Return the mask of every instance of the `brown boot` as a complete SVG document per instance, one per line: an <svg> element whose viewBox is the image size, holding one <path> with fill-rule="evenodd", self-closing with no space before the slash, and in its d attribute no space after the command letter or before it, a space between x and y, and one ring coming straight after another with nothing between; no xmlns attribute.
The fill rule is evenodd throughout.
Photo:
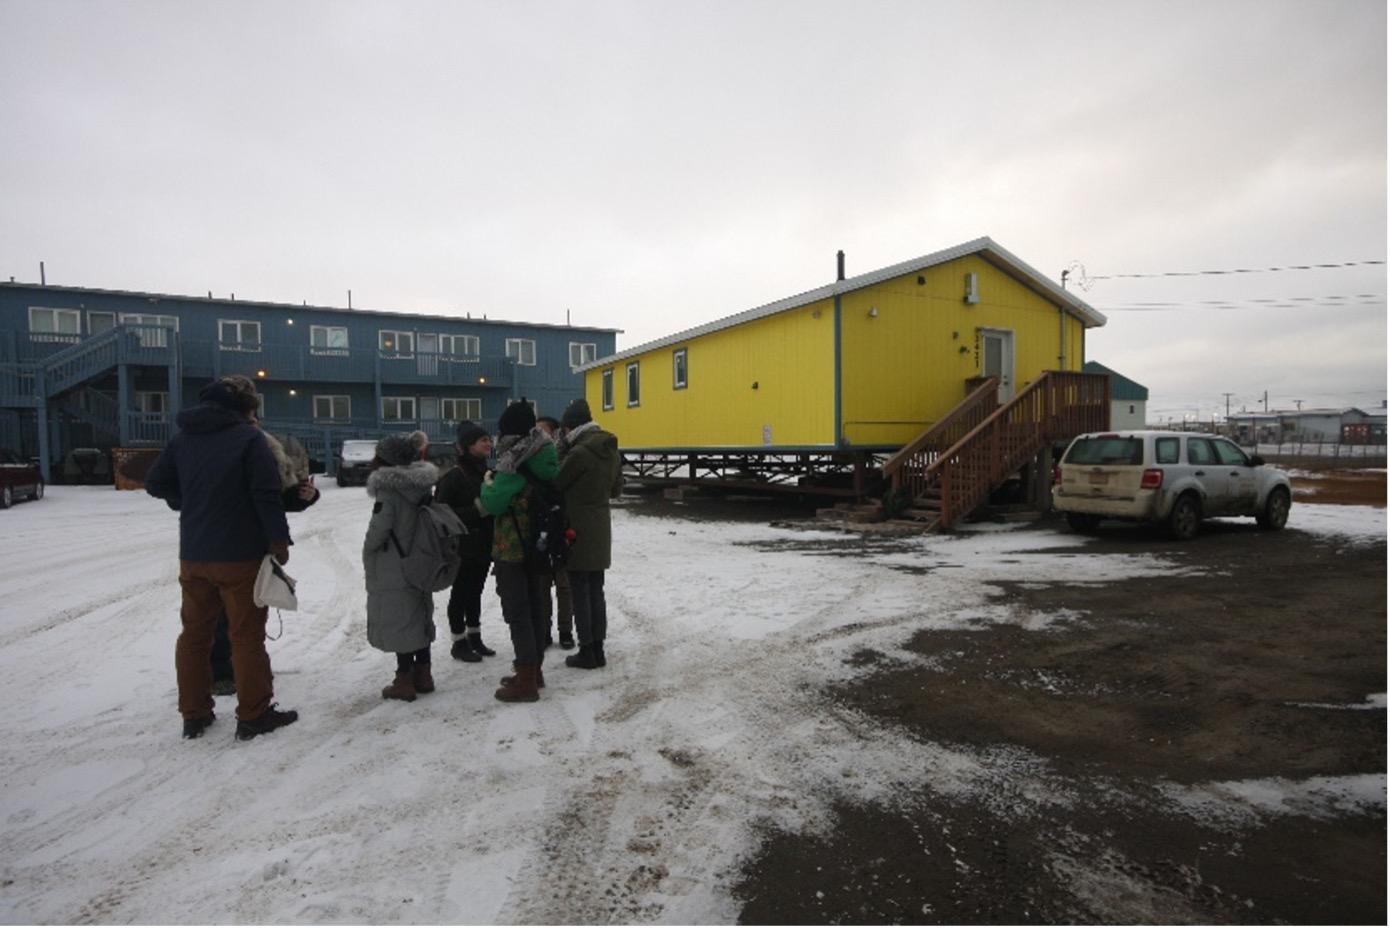
<svg viewBox="0 0 1390 928"><path fill-rule="evenodd" d="M537 665L515 665L516 672L512 677L506 678L501 687L494 694L498 700L506 702L535 702L539 698L537 682Z"/></svg>
<svg viewBox="0 0 1390 928"><path fill-rule="evenodd" d="M398 673L392 684L382 689L382 698L387 699L394 699L408 702L416 700L417 693L416 686L411 673Z"/></svg>
<svg viewBox="0 0 1390 928"><path fill-rule="evenodd" d="M537 688L545 688L546 685L541 666L537 665L535 668L536 672ZM500 678L499 683L504 686L511 685L515 678L514 676L511 675ZM513 665L514 671L518 666L514 661Z"/></svg>
<svg viewBox="0 0 1390 928"><path fill-rule="evenodd" d="M415 690L418 694L426 694L431 693L436 689L432 676L430 664L415 663L413 667L413 682Z"/></svg>

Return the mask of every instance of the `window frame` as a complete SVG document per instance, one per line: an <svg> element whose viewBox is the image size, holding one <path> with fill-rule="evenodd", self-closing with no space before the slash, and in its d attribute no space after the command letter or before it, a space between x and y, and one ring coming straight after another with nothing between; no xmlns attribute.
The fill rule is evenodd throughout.
<svg viewBox="0 0 1390 928"><path fill-rule="evenodd" d="M378 329L378 352L383 358L402 359L410 359L415 357L416 345L416 334L414 330L404 330ZM393 336L396 344L395 349L388 349L383 343L387 335ZM407 352L401 350L401 336L408 337L410 347Z"/></svg>
<svg viewBox="0 0 1390 928"><path fill-rule="evenodd" d="M1251 466L1245 452L1232 442L1220 437L1209 440L1216 455L1217 463L1222 466L1234 466L1247 467ZM1236 455L1236 460L1224 460L1222 448L1227 448Z"/></svg>
<svg viewBox="0 0 1390 928"><path fill-rule="evenodd" d="M615 369L610 367L605 369L601 372L601 408L606 411L610 411L614 409L614 373Z"/></svg>
<svg viewBox="0 0 1390 928"><path fill-rule="evenodd" d="M381 400L382 404L380 411L382 422L418 422L418 397L413 396L382 396ZM386 405L389 401L396 403L398 415L394 418L386 416ZM401 404L408 401L410 405L411 415L407 417L399 415L401 408Z"/></svg>
<svg viewBox="0 0 1390 928"><path fill-rule="evenodd" d="M1192 437L1187 439L1185 452L1185 463L1190 466L1217 466L1219 463L1215 449L1211 447L1209 440L1205 438ZM1200 445L1206 447L1210 455L1210 459L1203 461L1193 460L1193 449Z"/></svg>
<svg viewBox="0 0 1390 928"><path fill-rule="evenodd" d="M311 355L319 356L345 356L349 353L350 339L348 326L334 326L318 324L311 324L309 328L310 332L309 345ZM339 346L330 345L332 332L341 332L343 344ZM314 345L314 336L316 332L325 332L325 345Z"/></svg>
<svg viewBox="0 0 1390 928"><path fill-rule="evenodd" d="M235 319L226 319L218 318L217 342L219 350L249 353L259 353L262 349L263 344L261 323L257 320ZM248 343L242 337L242 326L255 326L256 338L254 342L255 347L245 347ZM224 341L223 325L233 325L237 327L238 340L234 343Z"/></svg>
<svg viewBox="0 0 1390 928"><path fill-rule="evenodd" d="M172 328L177 337L180 330L179 317L152 313L131 312L119 314L119 323L123 325L152 326L163 328ZM163 348L168 347L164 334L145 331L140 331L135 334L142 348Z"/></svg>
<svg viewBox="0 0 1390 928"><path fill-rule="evenodd" d="M469 362L477 362L480 358L480 339L478 335L439 333L440 356L450 361ZM474 350L459 352L455 349L456 341L462 339L466 347L470 342ZM451 347L449 351L444 351L444 344L447 339Z"/></svg>
<svg viewBox="0 0 1390 928"><path fill-rule="evenodd" d="M535 339L515 338L506 338L504 344L504 357L514 359L518 366L526 366L531 367L536 366L537 360L536 343ZM524 358L524 353L520 349L526 345L530 346L531 361L527 362ZM513 345L517 346L518 350L516 355L511 354Z"/></svg>
<svg viewBox="0 0 1390 928"><path fill-rule="evenodd" d="M456 422L469 421L478 422L482 417L482 399L478 397L440 397L440 420L446 422ZM446 414L446 404L463 404L463 415L453 416ZM473 414L472 410L476 410L476 414ZM455 412L459 411L455 407Z"/></svg>
<svg viewBox="0 0 1390 928"><path fill-rule="evenodd" d="M682 347L672 351L672 362L673 390L682 390L688 388L688 347Z"/></svg>
<svg viewBox="0 0 1390 928"><path fill-rule="evenodd" d="M569 365L572 369L576 369L597 360L597 344L593 342L578 342L572 341L568 343ZM580 349L578 362L576 364L575 353L576 348Z"/></svg>
<svg viewBox="0 0 1390 928"><path fill-rule="evenodd" d="M312 399L311 415L314 422L351 422L351 394L313 394ZM337 400L342 400L345 406L346 415L341 417L333 415ZM319 400L329 400L329 416L324 416L319 415Z"/></svg>
<svg viewBox="0 0 1390 928"><path fill-rule="evenodd" d="M1175 466L1180 464L1182 455L1182 442L1178 436L1159 436L1155 438L1154 455L1154 464L1159 465ZM1171 445L1171 456L1165 456L1161 454L1162 449Z"/></svg>
<svg viewBox="0 0 1390 928"><path fill-rule="evenodd" d="M627 408L639 407L641 400L640 395L641 391L640 382L640 361L634 361L626 364ZM637 388L634 392L634 382Z"/></svg>
<svg viewBox="0 0 1390 928"><path fill-rule="evenodd" d="M45 342L57 342L73 338L82 339L82 323L81 310L61 307L28 306L29 336L31 340ZM71 332L64 332L57 328L50 330L39 330L34 327L35 311L53 314L54 326L58 325L59 314L75 319L75 330Z"/></svg>

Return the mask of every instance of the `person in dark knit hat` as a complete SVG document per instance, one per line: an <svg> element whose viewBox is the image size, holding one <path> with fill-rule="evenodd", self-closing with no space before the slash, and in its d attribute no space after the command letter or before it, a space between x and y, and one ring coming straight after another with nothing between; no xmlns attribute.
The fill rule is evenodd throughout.
<svg viewBox="0 0 1390 928"><path fill-rule="evenodd" d="M422 449L407 435L388 435L378 442L372 470L367 482L367 494L376 500L363 544L363 558L367 598L367 642L377 649L396 654L397 668L393 682L382 690L382 698L413 702L419 694L434 692L435 687L431 671L430 645L435 636L432 594L415 589L406 580L400 539L413 540L418 523L420 503L429 501L439 476L436 465L421 459Z"/></svg>
<svg viewBox="0 0 1390 928"><path fill-rule="evenodd" d="M571 401L560 418L565 430L560 442L561 468L553 486L563 494L565 506L575 537L566 565L579 640L579 651L565 659L566 666L584 669L594 669L606 666L605 642L607 625L604 573L611 566L611 515L609 501L621 493L622 481L617 438L593 422L588 403L582 398Z"/></svg>
<svg viewBox="0 0 1390 928"><path fill-rule="evenodd" d="M458 463L441 478L435 490L435 500L451 506L467 530L460 547L461 562L450 593L447 610L452 638L451 656L460 661L477 662L496 653L483 642L480 625L481 597L491 565L491 551L494 519L482 510L479 497L492 449L492 437L481 427L470 421L459 423L455 445Z"/></svg>
<svg viewBox="0 0 1390 928"><path fill-rule="evenodd" d="M484 479L480 497L484 511L495 517L492 551L497 590L514 648L514 674L504 678L494 696L504 702L535 701L544 682L541 670L549 622L541 599L545 589L545 571L531 563L526 548L531 524L533 496L527 476L536 481L553 481L559 467L555 444L544 431L536 427L536 415L530 403L524 398L508 406L499 420L496 466Z"/></svg>

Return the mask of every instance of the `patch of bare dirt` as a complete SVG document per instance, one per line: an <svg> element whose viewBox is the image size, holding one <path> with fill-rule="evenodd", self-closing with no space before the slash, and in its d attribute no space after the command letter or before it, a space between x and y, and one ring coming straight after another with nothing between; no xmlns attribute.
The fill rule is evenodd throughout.
<svg viewBox="0 0 1390 928"><path fill-rule="evenodd" d="M1178 546L1141 527L1106 524L1078 553L1161 551L1164 556L1207 571L1204 575L1133 580L1109 585L1002 585L1000 597L1037 612L1077 611L1082 617L1037 633L1012 626L917 634L908 646L932 659L927 666L901 664L869 652L855 658L866 674L830 695L911 738L963 747L982 756L1001 747L1023 749L1044 761L1044 788L1079 800L999 802L1021 787L1005 769L992 796L961 800L920 789L890 807L840 806L828 835L770 833L737 887L746 923L1384 923L1386 914L1386 827L1384 809L1343 810L1333 818L1296 814L1216 822L1185 812L1164 797L1172 784L1385 773L1386 712L1345 708L1386 690L1386 546L1337 542L1290 530L1272 533L1235 522L1209 524L1195 541Z"/></svg>

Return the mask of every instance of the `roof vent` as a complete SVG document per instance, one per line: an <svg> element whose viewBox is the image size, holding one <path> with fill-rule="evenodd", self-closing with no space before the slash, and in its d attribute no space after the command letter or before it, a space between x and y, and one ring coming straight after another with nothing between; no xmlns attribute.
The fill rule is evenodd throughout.
<svg viewBox="0 0 1390 928"><path fill-rule="evenodd" d="M841 281L845 279L845 253L842 249L837 252L837 280Z"/></svg>

